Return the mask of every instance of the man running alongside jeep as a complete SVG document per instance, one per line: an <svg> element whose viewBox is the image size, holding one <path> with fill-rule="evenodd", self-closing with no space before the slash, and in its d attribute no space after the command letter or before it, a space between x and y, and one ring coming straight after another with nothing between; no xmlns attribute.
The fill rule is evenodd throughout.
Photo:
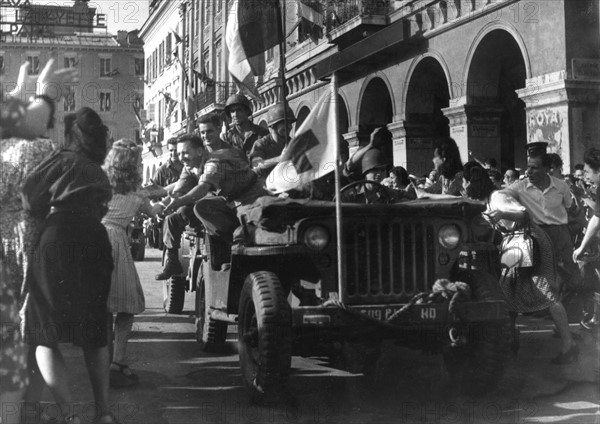
<svg viewBox="0 0 600 424"><path fill-rule="evenodd" d="M266 194L258 182L256 173L250 169L247 159L241 150L233 148L219 139L220 120L216 114L210 114L199 118L199 133L206 147L195 148L194 155L198 156L194 163L204 163L203 171L199 176L197 185L184 195L172 199L165 209L164 213L186 210L186 215L193 208L195 215L194 219L189 219L190 225L200 220L208 234L217 238L226 243L231 243L234 231L240 224L238 217L245 212L245 206L252 204L257 198ZM173 226L165 229L165 244L167 248L167 261L163 272L156 279L166 279L178 272L182 272L177 253L182 232L187 223L173 219ZM185 163L185 154L182 158Z"/></svg>

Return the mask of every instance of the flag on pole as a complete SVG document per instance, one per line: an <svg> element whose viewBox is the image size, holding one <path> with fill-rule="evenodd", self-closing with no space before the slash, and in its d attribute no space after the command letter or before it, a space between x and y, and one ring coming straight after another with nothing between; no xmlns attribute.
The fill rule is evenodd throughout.
<svg viewBox="0 0 600 424"><path fill-rule="evenodd" d="M140 115L140 112L136 104L134 103L132 103L132 105L135 117L140 127L143 127L143 122Z"/></svg>
<svg viewBox="0 0 600 424"><path fill-rule="evenodd" d="M335 170L336 158L336 145L338 138L335 128L336 113L331 91L327 91L319 100L300 127L296 130L296 134L284 151L280 162L269 175L266 182L267 189L275 193L279 193L300 187Z"/></svg>
<svg viewBox="0 0 600 424"><path fill-rule="evenodd" d="M264 75L265 69L265 51L281 43L282 41L281 18L278 0L234 0L229 11L226 29L226 42L229 53L228 70L234 80L241 88L245 88L253 97L258 98L258 94L254 82L254 76Z"/></svg>
<svg viewBox="0 0 600 424"><path fill-rule="evenodd" d="M164 97L167 103L167 112L166 116L169 117L172 113L173 112L176 105L177 105L178 101L174 99L168 94L162 91L159 91Z"/></svg>
<svg viewBox="0 0 600 424"><path fill-rule="evenodd" d="M173 31L174 39L175 37L176 44L179 44L183 42L183 40L179 34L177 32Z"/></svg>

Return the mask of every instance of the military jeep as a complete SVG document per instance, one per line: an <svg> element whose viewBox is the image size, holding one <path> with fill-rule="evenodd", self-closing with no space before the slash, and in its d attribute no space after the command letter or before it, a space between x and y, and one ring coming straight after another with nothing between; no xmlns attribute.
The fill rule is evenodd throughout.
<svg viewBox="0 0 600 424"><path fill-rule="evenodd" d="M495 245L491 241L490 230L479 222L485 204L464 199L440 200L417 200L394 204L342 204L343 243L342 258L337 256L335 206L334 202L307 200L285 200L265 197L257 200L243 227L253 241L243 246L235 246L226 252L209 238L202 245L203 254L191 255L190 270L195 271L197 334L205 349L215 351L224 345L228 324L237 324L240 364L244 383L252 399L258 403L277 402L286 391L292 355L329 355L337 366L359 373L372 374L382 340L391 339L399 345L443 355L445 366L452 379L464 390L491 390L502 376L512 333L508 311L501 297L498 284L499 261ZM449 308L449 301L422 301L439 279L462 282L470 288L469 297ZM343 285L338 288L337 261L342 263Z"/></svg>

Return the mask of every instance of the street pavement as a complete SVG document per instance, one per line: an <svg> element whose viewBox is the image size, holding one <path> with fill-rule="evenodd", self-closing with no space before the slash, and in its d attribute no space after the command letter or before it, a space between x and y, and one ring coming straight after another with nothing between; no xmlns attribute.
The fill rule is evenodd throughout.
<svg viewBox="0 0 600 424"><path fill-rule="evenodd" d="M187 294L184 312L179 315L166 314L162 308L162 285L154 280L154 274L160 270L160 251L147 248L146 260L136 263L146 295L146 311L136 317L133 336L129 345L129 363L140 378L139 384L133 388L111 389L111 408L122 424L281 423L376 423L380 424L393 423L600 423L600 360L598 336L580 330L573 324L572 331L582 336L580 363L564 366L553 366L548 363L557 352L559 340L552 337L552 322L543 318L519 317L521 347L518 356L510 358L504 378L497 389L490 394L466 397L459 395L444 370L441 357L408 350L387 343L378 364L380 379L376 387L369 386L361 376L330 368L323 358L293 358L290 384L296 402L274 407L259 407L250 403L242 385L237 356L234 329L230 329L227 353L215 355L202 352L196 343L194 335L193 294ZM71 387L76 397L78 412L90 423L93 416L92 395L81 352L68 344L62 347L69 367ZM56 414L48 391L41 409L48 415Z"/></svg>

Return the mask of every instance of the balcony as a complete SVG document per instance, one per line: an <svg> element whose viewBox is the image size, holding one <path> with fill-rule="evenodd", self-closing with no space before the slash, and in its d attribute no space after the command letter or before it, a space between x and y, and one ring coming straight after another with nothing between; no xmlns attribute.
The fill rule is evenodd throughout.
<svg viewBox="0 0 600 424"><path fill-rule="evenodd" d="M326 33L330 42L338 45L342 48L362 39L367 36L380 29L388 24L388 15L391 10L390 0L338 0L324 2L323 8L325 11L324 21Z"/></svg>
<svg viewBox="0 0 600 424"><path fill-rule="evenodd" d="M206 89L202 92L197 94L195 99L196 101L196 111L207 113L216 109L222 109L229 95L237 91L234 83L215 82L212 84L207 84ZM211 110L202 111L208 108Z"/></svg>

